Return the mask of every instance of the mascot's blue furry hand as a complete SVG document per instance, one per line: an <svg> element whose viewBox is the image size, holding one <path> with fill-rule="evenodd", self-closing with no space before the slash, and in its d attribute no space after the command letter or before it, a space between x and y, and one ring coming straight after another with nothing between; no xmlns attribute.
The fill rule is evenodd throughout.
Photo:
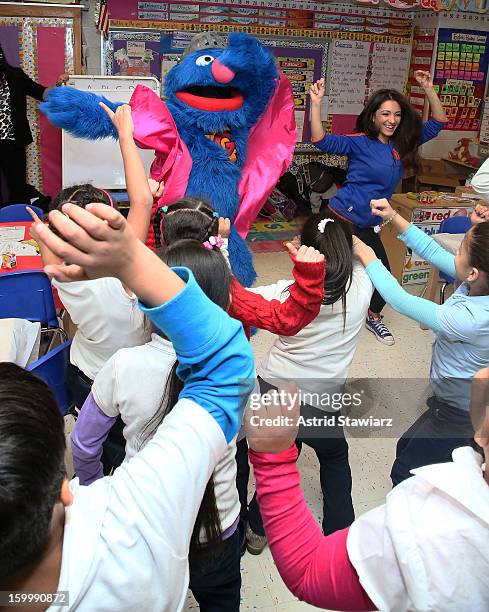
<svg viewBox="0 0 489 612"><path fill-rule="evenodd" d="M110 137L117 139L117 131L105 111L100 107L99 103L103 102L114 111L122 102L112 102L102 96L98 96L92 93L81 91L71 87L62 87L49 90L46 100L39 105L40 109L54 126L64 129L73 136L95 140L102 138Z"/></svg>

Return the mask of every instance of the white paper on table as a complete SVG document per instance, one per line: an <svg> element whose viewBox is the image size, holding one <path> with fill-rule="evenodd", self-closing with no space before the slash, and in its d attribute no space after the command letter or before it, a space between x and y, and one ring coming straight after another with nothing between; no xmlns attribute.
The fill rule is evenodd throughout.
<svg viewBox="0 0 489 612"><path fill-rule="evenodd" d="M25 226L7 226L3 227L0 227L0 243L11 241L16 242L24 239L25 235Z"/></svg>
<svg viewBox="0 0 489 612"><path fill-rule="evenodd" d="M39 254L36 249L33 245L19 242L4 241L3 238L0 242L0 255L8 251L13 253L17 256L38 256Z"/></svg>

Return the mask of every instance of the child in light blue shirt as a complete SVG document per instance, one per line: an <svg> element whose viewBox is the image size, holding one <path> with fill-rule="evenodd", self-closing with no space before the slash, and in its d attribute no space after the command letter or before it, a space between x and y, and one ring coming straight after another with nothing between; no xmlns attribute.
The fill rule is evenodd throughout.
<svg viewBox="0 0 489 612"><path fill-rule="evenodd" d="M489 223L479 223L467 233L456 256L446 251L422 231L405 220L392 209L387 200L372 200L372 211L395 226L406 245L433 265L462 283L454 293L442 306L407 293L384 267L369 247L358 241L354 251L365 266L371 281L387 302L396 310L425 325L435 332L430 373L430 380L434 396L428 402L429 408L403 436L398 444L396 458L391 475L395 485L410 475L410 469L423 465L450 460L451 451L473 435L469 416L470 386L474 374L489 363Z"/></svg>

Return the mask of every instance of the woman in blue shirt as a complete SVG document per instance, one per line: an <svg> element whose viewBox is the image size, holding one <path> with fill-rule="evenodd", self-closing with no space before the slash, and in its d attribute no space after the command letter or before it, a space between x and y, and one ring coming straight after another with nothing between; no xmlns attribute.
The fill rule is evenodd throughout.
<svg viewBox="0 0 489 612"><path fill-rule="evenodd" d="M326 153L348 156L349 162L347 177L343 186L330 201L330 209L354 225L354 233L373 249L386 267L390 269L386 253L379 235L381 219L371 213L370 199L390 198L405 171L414 171L418 169L417 150L420 145L435 137L444 126L446 117L443 107L434 89L429 72L416 71L415 76L418 83L424 89L433 117L423 124L418 114L398 91L391 89L378 90L368 100L357 120L354 135L325 135L320 114L321 101L325 94L324 78L316 82L310 87L311 109L311 128L312 140L319 149ZM370 304L366 325L379 341L388 345L394 344L394 338L382 322L381 311L386 303L376 290Z"/></svg>

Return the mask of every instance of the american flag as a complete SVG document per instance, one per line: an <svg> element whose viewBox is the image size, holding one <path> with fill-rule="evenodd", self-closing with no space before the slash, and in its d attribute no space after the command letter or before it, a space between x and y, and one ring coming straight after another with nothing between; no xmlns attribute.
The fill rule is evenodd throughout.
<svg viewBox="0 0 489 612"><path fill-rule="evenodd" d="M96 21L96 27L99 31L103 33L104 37L108 38L109 24L109 14L107 6L107 0L100 0L99 4L98 17Z"/></svg>

